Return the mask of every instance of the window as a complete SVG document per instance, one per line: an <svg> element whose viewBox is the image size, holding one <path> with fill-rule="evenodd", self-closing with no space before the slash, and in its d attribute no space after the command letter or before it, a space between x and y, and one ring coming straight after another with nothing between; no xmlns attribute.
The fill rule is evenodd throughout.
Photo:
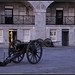
<svg viewBox="0 0 75 75"><path fill-rule="evenodd" d="M12 9L5 9L5 16L8 17L12 17Z"/></svg>
<svg viewBox="0 0 75 75"><path fill-rule="evenodd" d="M11 8L5 8L5 24L13 24L13 9Z"/></svg>
<svg viewBox="0 0 75 75"><path fill-rule="evenodd" d="M50 37L52 41L56 41L57 39L57 34L56 29L50 29Z"/></svg>
<svg viewBox="0 0 75 75"><path fill-rule="evenodd" d="M12 12L13 9L13 6L5 6L5 17L12 17L13 10Z"/></svg>
<svg viewBox="0 0 75 75"><path fill-rule="evenodd" d="M4 42L3 41L3 30L0 29L0 43Z"/></svg>

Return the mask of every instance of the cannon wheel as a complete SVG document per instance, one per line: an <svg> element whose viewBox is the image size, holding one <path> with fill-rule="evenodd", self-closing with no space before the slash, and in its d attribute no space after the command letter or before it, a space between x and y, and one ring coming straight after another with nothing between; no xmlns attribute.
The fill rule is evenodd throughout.
<svg viewBox="0 0 75 75"><path fill-rule="evenodd" d="M18 44L22 42L19 40L15 40L11 43L13 47L14 48L10 48L9 46L9 53L8 51L9 57L13 54L14 50L16 50L17 43Z"/></svg>
<svg viewBox="0 0 75 75"><path fill-rule="evenodd" d="M14 63L18 63L21 62L24 57L24 53L20 54L19 55L19 56L12 60ZM16 51L16 48L17 44L21 43L21 41L19 40L14 40L13 44Z"/></svg>
<svg viewBox="0 0 75 75"><path fill-rule="evenodd" d="M44 41L44 45L47 47L54 47L52 40L50 38L46 38Z"/></svg>
<svg viewBox="0 0 75 75"><path fill-rule="evenodd" d="M35 41L30 41L27 47L26 54L28 61L32 64L37 64L40 60L42 56L42 47L39 41L37 40L33 40Z"/></svg>
<svg viewBox="0 0 75 75"><path fill-rule="evenodd" d="M24 53L20 54L19 56L12 60L14 63L18 63L21 62L24 57Z"/></svg>
<svg viewBox="0 0 75 75"><path fill-rule="evenodd" d="M13 55L17 52L19 51L16 49L17 44L21 43L21 41L19 40L14 40L13 43L13 51L10 51L9 53L11 57ZM17 63L21 62L24 57L24 53L20 54L20 51L18 57L17 57L11 61L15 62L13 63Z"/></svg>

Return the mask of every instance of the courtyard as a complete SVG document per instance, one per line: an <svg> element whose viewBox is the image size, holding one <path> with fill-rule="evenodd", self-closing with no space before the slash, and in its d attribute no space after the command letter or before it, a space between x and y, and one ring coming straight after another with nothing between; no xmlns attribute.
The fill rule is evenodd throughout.
<svg viewBox="0 0 75 75"><path fill-rule="evenodd" d="M7 66L1 67L0 68L0 74L46 74L44 73L49 74L61 74L59 73L66 74L74 74L75 72L75 47L44 47L43 50L43 54L41 59L40 62L34 65L29 63L27 59L26 54L23 60L19 63L18 64L12 63L8 64ZM6 57L4 57L4 52L1 48L0 51L0 61L4 60Z"/></svg>

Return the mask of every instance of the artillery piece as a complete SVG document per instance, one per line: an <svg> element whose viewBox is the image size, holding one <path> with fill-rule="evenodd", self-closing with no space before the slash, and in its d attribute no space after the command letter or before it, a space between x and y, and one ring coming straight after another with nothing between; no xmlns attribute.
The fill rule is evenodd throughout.
<svg viewBox="0 0 75 75"><path fill-rule="evenodd" d="M14 48L9 48L9 49L8 53L9 51L8 56L3 62L0 62L0 66L6 66L7 64L12 62L17 63L21 62L23 59L26 52L26 54L27 58L30 63L33 64L37 64L40 60L42 56L42 48L41 43L37 40L32 40L29 42L21 42L20 40L16 40L12 43L13 47Z"/></svg>

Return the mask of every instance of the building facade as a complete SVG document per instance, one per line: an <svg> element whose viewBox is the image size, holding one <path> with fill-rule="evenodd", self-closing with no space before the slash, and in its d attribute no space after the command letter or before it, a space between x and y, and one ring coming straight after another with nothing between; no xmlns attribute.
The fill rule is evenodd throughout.
<svg viewBox="0 0 75 75"><path fill-rule="evenodd" d="M75 2L63 2L47 1L20 1L18 2L0 2L0 47L3 47L8 48L10 42L11 42L16 39L26 42L28 42L28 41L40 38L44 40L47 38L51 38L55 46L75 46L75 40L74 42L75 38Z"/></svg>

